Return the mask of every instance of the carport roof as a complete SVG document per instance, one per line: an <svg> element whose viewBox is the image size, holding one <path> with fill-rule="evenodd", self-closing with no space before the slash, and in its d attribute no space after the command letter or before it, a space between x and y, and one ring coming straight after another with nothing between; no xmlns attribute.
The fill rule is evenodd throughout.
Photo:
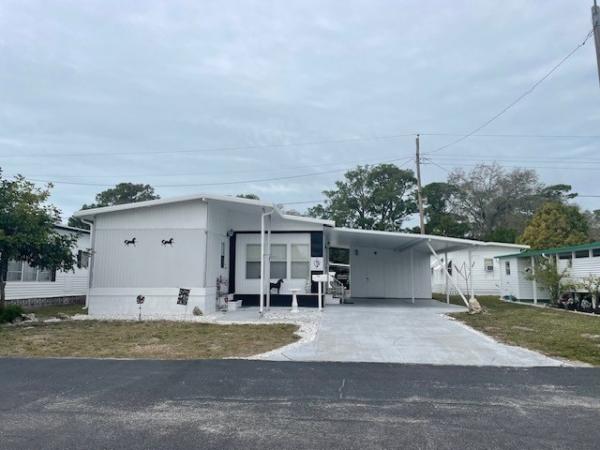
<svg viewBox="0 0 600 450"><path fill-rule="evenodd" d="M424 247L428 241L436 252L455 251L479 246L498 245L495 243L489 243L480 241L448 237L422 234L382 231L341 228L337 228L328 229L328 237L331 245L336 246L336 245L350 247L368 247L386 249L391 249L400 251L419 246Z"/></svg>

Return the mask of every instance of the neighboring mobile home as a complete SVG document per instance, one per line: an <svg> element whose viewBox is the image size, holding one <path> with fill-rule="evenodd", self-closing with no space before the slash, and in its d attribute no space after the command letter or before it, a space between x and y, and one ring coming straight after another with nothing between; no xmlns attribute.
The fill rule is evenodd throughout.
<svg viewBox="0 0 600 450"><path fill-rule="evenodd" d="M18 261L11 261L8 268L6 290L7 303L31 306L61 304L84 303L88 288L89 262L91 244L90 231L61 225L55 225L57 232L63 234L73 234L77 236L77 244L74 250L77 254L77 265L73 271L62 272L30 267L26 262Z"/></svg>
<svg viewBox="0 0 600 450"><path fill-rule="evenodd" d="M536 258L555 258L559 271L567 270L567 281L577 285L586 277L590 275L600 276L600 241L576 246L568 246L538 250L529 250L518 253L498 255L501 267L501 296L509 298L515 298L522 301L528 301L536 303L540 301L548 301L549 297L547 292L533 279L534 267L533 263ZM576 287L577 291L584 292L583 288Z"/></svg>
<svg viewBox="0 0 600 450"><path fill-rule="evenodd" d="M525 250L529 246L494 242L487 242L472 249L452 251L440 256L454 282L465 292L470 292L472 282L474 296L483 295L500 295L500 283L501 271L500 262L496 256L500 254ZM456 294L456 289L446 279L446 270L432 257L431 264L431 279L433 293L443 293Z"/></svg>
<svg viewBox="0 0 600 450"><path fill-rule="evenodd" d="M212 313L226 301L242 300L244 306L286 306L291 304L291 290L298 290L300 306L317 306L317 284L313 282L313 276L329 272L340 272L353 297L431 299L430 256L434 253L477 247L481 242L435 236L338 228L330 221L284 214L269 202L203 194L169 199L164 199L79 211L74 215L92 223L92 256L88 302L90 315L125 318L187 318L195 312ZM345 253L346 257L330 262L329 254L335 250L335 254ZM270 288L271 283L279 284L279 291Z"/></svg>

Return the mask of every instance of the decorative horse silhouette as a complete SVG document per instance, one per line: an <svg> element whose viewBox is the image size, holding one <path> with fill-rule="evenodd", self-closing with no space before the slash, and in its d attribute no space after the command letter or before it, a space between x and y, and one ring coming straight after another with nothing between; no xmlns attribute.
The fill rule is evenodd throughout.
<svg viewBox="0 0 600 450"><path fill-rule="evenodd" d="M174 237L173 239L172 237L168 240L163 239L161 242L163 246L170 245L171 247L174 243Z"/></svg>
<svg viewBox="0 0 600 450"><path fill-rule="evenodd" d="M275 289L277 290L277 294L281 293L280 292L281 286L284 282L284 280L283 279L279 279L278 281L274 283L270 283L270 290Z"/></svg>
<svg viewBox="0 0 600 450"><path fill-rule="evenodd" d="M134 237L130 240L124 240L125 247L126 246L132 245L135 246L136 244L136 238Z"/></svg>

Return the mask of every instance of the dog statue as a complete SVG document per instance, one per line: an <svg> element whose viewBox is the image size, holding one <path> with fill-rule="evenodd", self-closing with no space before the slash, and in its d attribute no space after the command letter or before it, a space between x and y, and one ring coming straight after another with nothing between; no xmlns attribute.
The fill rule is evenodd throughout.
<svg viewBox="0 0 600 450"><path fill-rule="evenodd" d="M278 281L274 283L270 282L270 290L275 289L277 290L277 294L281 293L280 292L281 287L284 282L284 280L283 279L279 279Z"/></svg>
<svg viewBox="0 0 600 450"><path fill-rule="evenodd" d="M136 238L134 237L130 240L124 240L124 242L125 246L129 246L131 245L135 246L136 244Z"/></svg>

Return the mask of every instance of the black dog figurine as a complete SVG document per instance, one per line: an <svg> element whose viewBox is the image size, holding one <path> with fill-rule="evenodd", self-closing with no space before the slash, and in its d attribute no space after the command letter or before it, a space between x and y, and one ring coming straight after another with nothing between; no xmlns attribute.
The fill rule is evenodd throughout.
<svg viewBox="0 0 600 450"><path fill-rule="evenodd" d="M277 294L281 293L280 292L281 287L284 282L283 279L279 279L278 281L274 283L270 283L270 290L275 289L277 290Z"/></svg>
<svg viewBox="0 0 600 450"><path fill-rule="evenodd" d="M174 242L174 239L172 237L168 240L164 240L164 239L161 241L163 246L169 245L172 246Z"/></svg>
<svg viewBox="0 0 600 450"><path fill-rule="evenodd" d="M126 246L132 245L135 246L136 244L136 238L134 237L130 240L124 240L125 247Z"/></svg>

